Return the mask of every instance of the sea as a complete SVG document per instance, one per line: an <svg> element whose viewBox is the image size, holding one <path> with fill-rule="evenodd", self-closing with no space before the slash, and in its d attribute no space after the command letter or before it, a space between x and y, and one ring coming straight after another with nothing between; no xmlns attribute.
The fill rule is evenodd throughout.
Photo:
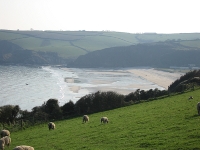
<svg viewBox="0 0 200 150"><path fill-rule="evenodd" d="M0 106L9 105L19 105L22 110L26 110L30 111L36 106L40 106L50 99L53 98L57 99L59 103L59 106L63 106L66 102L72 101L75 103L82 97L88 94L94 93L103 89L104 91L108 90L125 91L128 93L134 92L138 88L130 85L147 85L145 90L152 88L157 88L163 90L163 88L142 78L137 76L132 73L128 72L125 68L121 69L106 69L100 68L96 69L74 68L70 68L55 66L30 66L8 65L0 65Z"/></svg>

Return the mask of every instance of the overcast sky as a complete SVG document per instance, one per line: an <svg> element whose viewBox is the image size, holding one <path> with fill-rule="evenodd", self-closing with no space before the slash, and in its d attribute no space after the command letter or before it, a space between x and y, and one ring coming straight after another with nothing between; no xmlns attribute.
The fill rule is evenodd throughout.
<svg viewBox="0 0 200 150"><path fill-rule="evenodd" d="M107 30L120 32L141 33L147 32L166 33L187 33L200 32L200 0L0 0L0 29L18 30L30 30L31 28L35 30L69 30L73 31L75 30L98 31Z"/></svg>

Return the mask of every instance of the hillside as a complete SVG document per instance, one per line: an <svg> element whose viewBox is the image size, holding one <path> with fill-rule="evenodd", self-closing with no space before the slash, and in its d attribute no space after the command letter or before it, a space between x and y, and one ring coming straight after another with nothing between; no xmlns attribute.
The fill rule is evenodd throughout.
<svg viewBox="0 0 200 150"><path fill-rule="evenodd" d="M51 131L48 130L47 124L37 125L18 132L11 132L12 143L9 149L11 149L17 145L27 144L32 146L38 150L64 150L68 149L73 150L77 149L97 150L101 149L106 150L114 149L118 150L125 149L129 150L136 149L162 149L175 150L180 149L185 150L200 149L199 137L200 137L199 115L197 114L196 105L200 98L199 94L200 90L196 90L188 93L180 94L159 100L155 100L113 110L88 115L90 116L90 122L83 124L82 121L82 117L60 121L55 121L56 129ZM101 124L99 118L103 116L107 116L109 119L109 124ZM187 100L191 94L195 98L192 100Z"/></svg>
<svg viewBox="0 0 200 150"><path fill-rule="evenodd" d="M189 47L188 45L188 41L166 41L164 42L146 43L133 45L129 46L117 47L108 48L101 50L96 51L80 56L73 62L69 64L69 67L88 68L105 67L103 68L128 67L143 67L168 68L172 66L184 67L188 67L190 63L196 66L200 66L200 49L197 45L193 45L193 47ZM195 40L196 42L200 42L199 40ZM184 43L185 45L182 44Z"/></svg>
<svg viewBox="0 0 200 150"><path fill-rule="evenodd" d="M78 56L86 54L94 51L112 47L125 46L134 45L140 43L149 43L161 41L171 40L180 41L181 45L186 45L191 47L195 46L196 47L200 47L199 42L194 39L200 39L200 33L192 33L170 34L151 34L147 33L141 34L135 34L118 32L106 31L97 32L93 31L18 31L4 30L0 30L0 41L2 40L10 42L19 46L24 49L40 52L56 52L59 57L66 58L77 58ZM182 40L188 40L186 42Z"/></svg>
<svg viewBox="0 0 200 150"><path fill-rule="evenodd" d="M40 52L36 51L26 50L17 45L7 41L0 41L0 64L20 64L24 65L25 64L37 65L52 64L52 65L59 64L65 64L69 61L61 57L59 57L57 53L53 52Z"/></svg>

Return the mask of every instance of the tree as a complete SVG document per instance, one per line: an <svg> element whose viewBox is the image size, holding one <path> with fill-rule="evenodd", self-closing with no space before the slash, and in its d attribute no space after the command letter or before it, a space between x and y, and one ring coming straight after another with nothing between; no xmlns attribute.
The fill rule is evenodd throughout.
<svg viewBox="0 0 200 150"><path fill-rule="evenodd" d="M101 92L99 91L93 94L90 94L83 97L78 101L76 102L75 107L76 112L80 115L81 114L95 113L98 112L112 109L117 108L118 108L124 105L124 96L115 92L110 91L106 92Z"/></svg>
<svg viewBox="0 0 200 150"><path fill-rule="evenodd" d="M136 101L140 101L140 89L137 89L134 94L135 94L136 100Z"/></svg>
<svg viewBox="0 0 200 150"><path fill-rule="evenodd" d="M133 92L129 93L129 94L125 96L125 102L133 101L134 103L137 99L137 97L135 93L136 92Z"/></svg>
<svg viewBox="0 0 200 150"><path fill-rule="evenodd" d="M147 92L143 90L141 90L140 93L140 99L145 100L147 100L148 99Z"/></svg>
<svg viewBox="0 0 200 150"><path fill-rule="evenodd" d="M70 100L68 103L64 104L61 108L63 115L64 116L69 116L74 114L74 110L75 104Z"/></svg>
<svg viewBox="0 0 200 150"><path fill-rule="evenodd" d="M138 101L139 102L141 98L140 93L140 89L138 89L134 92L132 92L125 96L125 102L131 102L129 101L137 102Z"/></svg>
<svg viewBox="0 0 200 150"><path fill-rule="evenodd" d="M32 114L32 118L33 122L34 123L38 121L47 121L48 117L49 117L47 113L44 111L45 109L44 103L42 106L37 106L33 108L31 114Z"/></svg>
<svg viewBox="0 0 200 150"><path fill-rule="evenodd" d="M4 124L4 123L11 124L9 123L14 124L17 117L20 111L20 108L17 104L16 106L12 105L6 105L1 107L0 108L0 122Z"/></svg>
<svg viewBox="0 0 200 150"><path fill-rule="evenodd" d="M50 99L46 102L45 107L45 112L49 115L49 119L60 119L62 116L62 112L58 104L58 100L56 99Z"/></svg>

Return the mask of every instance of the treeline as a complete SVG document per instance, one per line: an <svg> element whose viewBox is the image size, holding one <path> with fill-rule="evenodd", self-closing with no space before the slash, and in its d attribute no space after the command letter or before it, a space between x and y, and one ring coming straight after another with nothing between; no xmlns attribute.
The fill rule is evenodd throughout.
<svg viewBox="0 0 200 150"><path fill-rule="evenodd" d="M19 106L7 105L0 107L0 123L2 124L3 128L8 125L13 127L22 128L39 123L47 122L50 121L66 119L75 117L80 116L86 114L90 114L104 111L122 107L138 103L145 101L148 101L164 97L169 96L173 93L182 92L186 90L193 90L195 86L200 86L200 70L195 70L185 74L169 86L168 90L151 89L146 91L138 89L136 91L132 92L127 95L123 95L112 91L104 92L98 92L86 95L81 98L75 103L70 101L62 106L59 106L59 103L57 99L50 99L42 104L41 106L36 106L30 111L25 110L21 110ZM187 88L179 88L183 86L187 86Z"/></svg>
<svg viewBox="0 0 200 150"><path fill-rule="evenodd" d="M24 124L34 125L34 124L38 123L51 121L56 120L68 119L69 118L75 117L86 114L90 114L104 111L122 107L140 102L142 100L147 100L154 99L160 96L166 95L168 92L165 90L161 91L157 89L152 90L152 89L146 91L138 89L138 90L127 95L118 94L118 93L110 91L106 92L102 92L98 91L98 92L86 95L81 98L75 103L71 101L70 101L62 106L59 106L59 103L57 99L50 99L42 104L41 106L37 106L35 107L30 111L25 110L21 110L19 106L7 105L0 107L0 122L3 126L10 125L14 125L14 127L17 123L19 127L24 127L23 123Z"/></svg>

